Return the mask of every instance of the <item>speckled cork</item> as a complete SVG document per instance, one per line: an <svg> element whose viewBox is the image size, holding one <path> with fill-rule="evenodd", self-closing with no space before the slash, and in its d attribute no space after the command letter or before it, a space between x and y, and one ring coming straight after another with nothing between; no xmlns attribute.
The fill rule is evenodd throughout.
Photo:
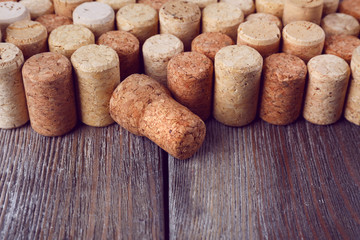
<svg viewBox="0 0 360 240"><path fill-rule="evenodd" d="M138 4L131 4L127 5L119 10L116 15L117 27L120 30L129 32L136 36L139 40L141 46L145 41L145 40L154 35L158 33L158 23L159 19L158 16L158 12L153 8L148 5L144 4L136 3Z"/></svg>
<svg viewBox="0 0 360 240"><path fill-rule="evenodd" d="M337 11L339 4L339 0L324 0L323 11L323 16L337 12Z"/></svg>
<svg viewBox="0 0 360 240"><path fill-rule="evenodd" d="M60 15L65 16L72 19L72 15L75 8L79 5L85 2L90 2L93 0L53 0L54 8L56 14Z"/></svg>
<svg viewBox="0 0 360 240"><path fill-rule="evenodd" d="M81 121L89 126L102 127L112 124L114 122L109 113L109 103L111 95L114 90L120 82L120 78L119 59L117 53L111 48L107 46L91 44L91 45L84 46L75 51L71 58L71 62L73 66L76 78L76 84L77 100L79 108L80 116Z"/></svg>
<svg viewBox="0 0 360 240"><path fill-rule="evenodd" d="M30 14L29 12L24 5L21 4L16 2L0 2L0 28L2 33L2 37L5 38L6 32L6 28L12 23L23 20L30 20Z"/></svg>
<svg viewBox="0 0 360 240"><path fill-rule="evenodd" d="M307 73L307 68L305 63L299 58L293 55L284 53L278 53L265 58L263 69L263 85L260 104L260 117L266 122L277 125L286 125L292 123L300 116L305 84Z"/></svg>
<svg viewBox="0 0 360 240"><path fill-rule="evenodd" d="M208 33L203 33L199 35L192 41L191 50L192 51L201 53L205 55L213 61L217 52L222 48L234 44L234 41L227 35L222 33L216 32L206 32Z"/></svg>
<svg viewBox="0 0 360 240"><path fill-rule="evenodd" d="M321 26L325 32L325 33L327 37L333 35L352 35L357 37L359 35L360 27L359 22L352 16L347 14L339 13L333 13L324 17L321 22Z"/></svg>
<svg viewBox="0 0 360 240"><path fill-rule="evenodd" d="M163 5L159 11L160 31L161 35L166 33L171 34L179 38L183 42L185 51L190 50L192 41L198 34L199 36L200 27L201 13L200 9L196 4L183 1L177 1L173 2L168 2Z"/></svg>
<svg viewBox="0 0 360 240"><path fill-rule="evenodd" d="M349 65L351 60L353 51L359 46L360 46L360 39L356 37L348 35L334 35L329 37L325 39L324 53L328 54L332 54L342 58L343 58Z"/></svg>
<svg viewBox="0 0 360 240"><path fill-rule="evenodd" d="M298 21L308 21L320 25L323 9L323 0L284 0L284 10L282 19L283 21L283 25L285 26L291 22Z"/></svg>
<svg viewBox="0 0 360 240"><path fill-rule="evenodd" d="M121 81L127 77L132 74L139 72L139 50L140 46L139 41L134 35L128 32L117 30L119 31L110 31L100 36L98 40L98 45L105 45L110 47L116 51L118 55L120 63L120 69Z"/></svg>
<svg viewBox="0 0 360 240"><path fill-rule="evenodd" d="M11 24L7 27L6 32L6 42L12 43L19 47L23 53L25 59L26 59L38 53L44 52L48 50L47 39L47 31L45 27L38 22L29 20L21 20L23 21L18 21Z"/></svg>
<svg viewBox="0 0 360 240"><path fill-rule="evenodd" d="M186 159L192 156L201 146L204 140L206 132L206 126L202 120L188 109L171 98L170 94L166 88L155 80L145 75L134 74L125 79L116 89L112 95L110 102L110 113L114 120L120 125L132 133L137 135L144 136L148 138L171 155L179 159Z"/></svg>
<svg viewBox="0 0 360 240"><path fill-rule="evenodd" d="M248 124L254 120L256 116L260 84L261 74L263 63L263 58L256 50L250 47L243 45L241 46L233 45L222 48L215 56L215 71L214 94L214 98L213 115L216 120L226 125L233 126L243 126Z"/></svg>
<svg viewBox="0 0 360 240"><path fill-rule="evenodd" d="M253 0L222 0L218 1L221 2L228 3L241 9L245 17L255 12L255 5Z"/></svg>
<svg viewBox="0 0 360 240"><path fill-rule="evenodd" d="M266 13L271 14L279 18L282 18L283 14L284 6L284 1L286 0L257 0L255 1L256 7L256 11L259 13Z"/></svg>
<svg viewBox="0 0 360 240"><path fill-rule="evenodd" d="M100 2L106 4L110 6L116 11L117 11L121 8L129 4L136 3L136 0L97 0L95 1Z"/></svg>
<svg viewBox="0 0 360 240"><path fill-rule="evenodd" d="M359 21L360 21L360 1L358 0L344 0L340 2L339 7L339 12L342 13L348 14L354 17Z"/></svg>
<svg viewBox="0 0 360 240"><path fill-rule="evenodd" d="M162 5L169 1L170 0L138 0L138 3L146 4L150 6L158 11L159 11Z"/></svg>
<svg viewBox="0 0 360 240"><path fill-rule="evenodd" d="M62 54L70 59L71 55L80 47L95 43L95 38L93 33L87 28L81 25L76 25L70 24L72 25L64 25L59 27L55 29L50 33L48 41L49 45L49 50L52 52L56 52Z"/></svg>
<svg viewBox="0 0 360 240"><path fill-rule="evenodd" d="M195 4L199 6L200 9L204 9L205 7L209 5L217 2L217 0L188 0L187 2L195 3Z"/></svg>
<svg viewBox="0 0 360 240"><path fill-rule="evenodd" d="M274 15L267 13L253 13L246 17L246 21L251 21L255 20L266 21L271 22L276 24L281 31L282 29L282 22L279 18Z"/></svg>
<svg viewBox="0 0 360 240"><path fill-rule="evenodd" d="M73 21L69 18L67 17L54 14L45 14L36 19L37 22L39 22L46 27L48 34L49 34L56 28L63 25L68 25L73 23Z"/></svg>
<svg viewBox="0 0 360 240"><path fill-rule="evenodd" d="M282 50L283 52L295 55L299 57L306 62L307 62L313 57L321 54L323 50L325 39L325 33L321 27L311 22L303 21L295 21L297 22L292 22L284 27L283 32L283 43Z"/></svg>
<svg viewBox="0 0 360 240"><path fill-rule="evenodd" d="M22 64L23 66L24 59L23 55L20 49L14 45L10 43L0 43L0 128L7 129L15 128L24 125L29 119L24 90L21 72Z"/></svg>
<svg viewBox="0 0 360 240"><path fill-rule="evenodd" d="M213 62L203 54L196 52L185 52L177 55L170 60L167 67L168 81L167 80L168 87L174 98L177 101L188 108L197 115L204 121L211 115L213 76Z"/></svg>
<svg viewBox="0 0 360 240"><path fill-rule="evenodd" d="M311 59L307 65L308 67L309 76L305 98L303 113L304 118L309 122L320 125L326 125L334 123L341 117L342 112L347 88L350 74L350 69L347 63L342 58L332 55L326 54L317 56Z"/></svg>
<svg viewBox="0 0 360 240"><path fill-rule="evenodd" d="M231 37L235 42L237 34L237 29L240 23L244 22L244 15L240 8L235 7L228 3L221 3L217 3L211 4L204 8L202 14L202 32L220 32L226 34Z"/></svg>
<svg viewBox="0 0 360 240"><path fill-rule="evenodd" d="M145 74L160 82L165 86L167 86L167 65L171 58L180 53L184 51L184 46L180 39L170 34L160 34L153 36L146 40L142 48L143 57Z"/></svg>
<svg viewBox="0 0 360 240"><path fill-rule="evenodd" d="M65 134L74 128L77 122L75 98L74 87L72 75L72 69L70 61L61 54L47 52L35 55L26 61L22 70L25 90L31 125L34 130L38 133L45 136L59 136Z"/></svg>
<svg viewBox="0 0 360 240"><path fill-rule="evenodd" d="M31 19L35 19L45 14L50 14L54 12L54 10L53 3L49 0L22 0L18 2L22 4L29 10L31 17Z"/></svg>

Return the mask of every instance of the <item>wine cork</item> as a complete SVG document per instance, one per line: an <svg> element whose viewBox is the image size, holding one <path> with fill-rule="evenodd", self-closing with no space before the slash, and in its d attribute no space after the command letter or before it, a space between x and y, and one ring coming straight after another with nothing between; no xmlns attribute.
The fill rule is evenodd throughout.
<svg viewBox="0 0 360 240"><path fill-rule="evenodd" d="M299 58L293 55L284 53L278 53L265 58L263 69L263 85L261 97L260 112L260 117L266 122L277 125L286 125L292 123L300 116L302 103L307 72L307 68L304 62Z"/></svg>
<svg viewBox="0 0 360 240"><path fill-rule="evenodd" d="M255 12L255 5L253 0L220 0L220 2L228 3L241 9L245 17Z"/></svg>
<svg viewBox="0 0 360 240"><path fill-rule="evenodd" d="M333 35L350 35L357 36L359 35L360 27L359 23L355 18L350 15L345 14L341 13L333 13L324 17L321 22L321 26L325 32L325 33L327 37Z"/></svg>
<svg viewBox="0 0 360 240"><path fill-rule="evenodd" d="M100 36L98 40L98 45L105 45L110 47L115 50L118 55L120 63L120 69L121 81L127 77L132 74L139 72L139 47L140 49L139 41L134 35L128 32L120 31L110 31Z"/></svg>
<svg viewBox="0 0 360 240"><path fill-rule="evenodd" d="M76 78L77 94L79 108L81 121L89 126L102 127L112 124L114 122L109 113L109 103L111 95L114 90L120 82L120 78L119 59L117 53L112 48L102 45L91 44L91 45L84 46L75 51L71 57L71 61L74 68Z"/></svg>
<svg viewBox="0 0 360 240"><path fill-rule="evenodd" d="M344 115L345 118L349 121L357 125L360 125L360 47L357 47L354 51L352 55L351 66L352 77L345 106Z"/></svg>
<svg viewBox="0 0 360 240"><path fill-rule="evenodd" d="M167 86L167 65L171 58L180 53L184 51L184 46L180 39L170 34L160 34L151 37L145 41L142 49L144 62L144 66L145 74L160 82L165 86Z"/></svg>
<svg viewBox="0 0 360 240"><path fill-rule="evenodd" d="M214 94L214 104L213 115L217 121L230 126L243 126L248 124L254 120L256 116L261 74L263 63L263 57L254 49L245 45L241 46L232 45L223 48L215 55L215 71Z"/></svg>
<svg viewBox="0 0 360 240"><path fill-rule="evenodd" d="M310 22L304 21L296 21L298 22L293 22L285 26L283 30L283 52L295 55L299 57L306 62L307 62L313 57L321 54L323 50L325 39L325 33L322 28L315 24Z"/></svg>
<svg viewBox="0 0 360 240"><path fill-rule="evenodd" d="M170 0L138 0L138 3L146 4L155 9L158 11L159 11L163 4L164 4Z"/></svg>
<svg viewBox="0 0 360 240"><path fill-rule="evenodd" d="M198 5L201 10L203 9L209 5L217 2L217 0L187 0L187 2L190 2L195 4Z"/></svg>
<svg viewBox="0 0 360 240"><path fill-rule="evenodd" d="M339 5L339 0L324 0L323 11L323 16L325 16L329 14L336 13Z"/></svg>
<svg viewBox="0 0 360 240"><path fill-rule="evenodd" d="M77 24L85 26L93 32L96 38L97 38L102 34L109 31L114 30L115 26L114 20L115 16L114 10L108 5L104 3L96 2L86 2L76 7L73 13L73 20L74 24Z"/></svg>
<svg viewBox="0 0 360 240"><path fill-rule="evenodd" d="M23 55L20 49L14 45L10 43L0 43L0 128L7 129L15 128L24 125L29 119L26 103L21 71L22 66L24 61Z"/></svg>
<svg viewBox="0 0 360 240"><path fill-rule="evenodd" d="M266 57L274 53L279 52L281 33L277 25L271 22L258 20L251 21L247 21L239 25L237 41L237 45L246 45L251 47L255 49L264 57Z"/></svg>
<svg viewBox="0 0 360 240"><path fill-rule="evenodd" d="M342 0L339 5L339 12L342 13L348 14L354 17L359 21L360 21L360 1L356 0Z"/></svg>
<svg viewBox="0 0 360 240"><path fill-rule="evenodd" d="M308 21L320 25L323 9L323 0L285 0L284 3L283 21L283 25L285 26L291 22L298 21Z"/></svg>
<svg viewBox="0 0 360 240"><path fill-rule="evenodd" d="M208 33L203 33L199 35L192 41L191 50L192 51L201 53L205 55L213 61L217 52L222 48L234 44L234 41L227 35L222 33L216 32L206 32Z"/></svg>
<svg viewBox="0 0 360 240"><path fill-rule="evenodd" d="M204 121L211 115L213 71L213 62L203 54L196 52L184 52L173 57L169 62L167 67L168 81L167 81L169 90L177 101L188 108L197 115Z"/></svg>
<svg viewBox="0 0 360 240"><path fill-rule="evenodd" d="M100 2L108 5L113 8L114 11L118 11L121 8L129 4L136 3L136 0L97 0L95 1Z"/></svg>
<svg viewBox="0 0 360 240"><path fill-rule="evenodd" d="M280 19L274 15L267 13L253 13L246 17L246 21L251 21L255 20L266 21L271 22L276 24L281 31L282 29L282 23Z"/></svg>
<svg viewBox="0 0 360 240"><path fill-rule="evenodd" d="M31 16L31 19L35 19L45 14L50 14L54 12L54 8L52 2L49 0L21 0L19 3L23 4L29 11Z"/></svg>
<svg viewBox="0 0 360 240"><path fill-rule="evenodd" d="M179 159L186 159L192 156L200 147L204 140L206 132L206 126L202 120L188 109L171 98L170 94L166 88L155 80L145 75L134 74L125 79L116 89L113 94L110 101L110 112L115 121L130 132L137 135L144 136L148 138L171 155Z"/></svg>
<svg viewBox="0 0 360 240"><path fill-rule="evenodd" d="M56 28L63 25L68 25L73 23L71 19L67 17L54 14L45 14L36 19L37 22L39 22L46 27L48 34L49 34Z"/></svg>
<svg viewBox="0 0 360 240"><path fill-rule="evenodd" d="M23 21L18 21L11 24L7 27L6 34L6 42L12 43L19 47L23 53L25 59L26 59L34 55L48 50L47 39L47 31L45 27L38 22L29 20L21 20Z"/></svg>
<svg viewBox="0 0 360 240"><path fill-rule="evenodd" d="M5 40L6 29L10 24L15 22L17 21L26 20L30 20L30 14L29 12L24 5L21 4L16 2L0 2L0 27L2 35L2 36Z"/></svg>
<svg viewBox="0 0 360 240"><path fill-rule="evenodd" d="M77 122L74 87L72 75L72 69L70 61L61 54L47 52L35 55L26 61L22 70L25 90L31 125L34 130L38 133L45 136L59 136L65 134L74 128Z"/></svg>
<svg viewBox="0 0 360 240"><path fill-rule="evenodd" d="M93 0L53 0L54 9L56 14L64 16L72 19L72 14L76 7L85 2L90 2Z"/></svg>
<svg viewBox="0 0 360 240"><path fill-rule="evenodd" d="M244 16L242 12L239 8L235 7L228 3L217 3L206 6L203 10L202 23L202 32L220 32L226 34L231 37L235 42L237 34L237 29L240 23L244 22Z"/></svg>
<svg viewBox="0 0 360 240"><path fill-rule="evenodd" d="M81 25L74 25L64 25L57 28L53 30L49 36L48 43L49 41L49 50L52 52L56 52L62 54L70 59L71 55L80 47L95 43L95 39L94 35L90 30L85 27Z"/></svg>
<svg viewBox="0 0 360 240"><path fill-rule="evenodd" d="M141 46L145 41L145 40L154 35L158 33L158 15L157 11L148 5L137 3L139 4L130 4L125 6L118 11L116 15L117 27L120 30L129 32L135 35L139 40Z"/></svg>
<svg viewBox="0 0 360 240"><path fill-rule="evenodd" d="M359 46L360 46L360 40L356 37L348 35L334 35L329 37L325 39L324 53L328 54L332 54L342 58L349 64L350 64L350 59L351 61L353 51Z"/></svg>
<svg viewBox="0 0 360 240"><path fill-rule="evenodd" d="M308 64L308 68L309 76L305 98L303 113L304 118L308 121L315 124L324 125L335 123L341 116L350 74L350 70L348 64L341 58L334 55L326 54L317 56L311 59Z"/></svg>
<svg viewBox="0 0 360 240"><path fill-rule="evenodd" d="M266 13L271 14L281 19L283 15L284 5L284 0L257 0L255 1L256 7L256 11L259 13Z"/></svg>
<svg viewBox="0 0 360 240"><path fill-rule="evenodd" d="M168 2L164 4L161 8L159 12L160 28L160 33L163 34L167 33L175 36L179 38L183 42L185 51L190 50L192 41L198 34L199 36L200 26L201 12L199 7L196 4L183 1L177 1L173 2Z"/></svg>

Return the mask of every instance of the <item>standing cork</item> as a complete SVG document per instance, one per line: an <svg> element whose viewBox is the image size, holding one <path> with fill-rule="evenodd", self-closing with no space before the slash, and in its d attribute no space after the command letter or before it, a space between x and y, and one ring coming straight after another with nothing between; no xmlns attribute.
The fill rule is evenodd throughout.
<svg viewBox="0 0 360 240"><path fill-rule="evenodd" d="M54 12L54 8L52 2L49 0L21 0L19 3L23 4L29 11L31 16L31 19L35 19L45 14L50 14Z"/></svg>
<svg viewBox="0 0 360 240"><path fill-rule="evenodd" d="M166 88L155 80L145 75L134 74L125 79L116 89L113 94L110 101L110 111L111 115L116 122L129 131L134 134L147 137L163 149L176 158L183 159L191 157L200 147L205 139L206 129L204 122L197 116L188 109L171 98L170 94Z"/></svg>
<svg viewBox="0 0 360 240"><path fill-rule="evenodd" d="M332 55L326 54L324 55L316 56L309 61L308 66L309 78L305 98L303 113L304 118L308 121L315 124L324 125L335 123L341 116L342 112L347 88L350 74L350 70L348 65L342 58Z"/></svg>
<svg viewBox="0 0 360 240"><path fill-rule="evenodd" d="M283 15L284 5L284 0L257 0L255 1L256 7L256 11L259 13L266 13L271 14L281 19Z"/></svg>
<svg viewBox="0 0 360 240"><path fill-rule="evenodd" d="M0 28L2 37L5 38L6 30L7 27L11 24L17 21L26 20L30 20L30 14L26 7L19 3L15 2L0 2Z"/></svg>
<svg viewBox="0 0 360 240"><path fill-rule="evenodd" d="M112 124L114 122L109 113L109 103L112 92L120 82L120 78L119 59L117 53L112 48L102 45L96 45L93 44L84 46L75 51L71 57L71 61L75 71L76 77L77 95L81 121L89 126L102 127Z"/></svg>
<svg viewBox="0 0 360 240"><path fill-rule="evenodd" d="M138 0L137 2L139 3L146 4L150 6L158 11L159 11L163 4L164 4L170 0Z"/></svg>
<svg viewBox="0 0 360 240"><path fill-rule="evenodd" d="M282 23L280 19L274 15L267 13L253 13L246 17L246 21L251 21L255 20L266 21L271 22L276 24L281 31L282 29Z"/></svg>
<svg viewBox="0 0 360 240"><path fill-rule="evenodd" d="M328 54L332 54L342 58L343 58L349 65L351 60L353 51L359 46L360 46L360 39L357 37L352 36L348 35L334 35L329 37L325 39L324 53Z"/></svg>
<svg viewBox="0 0 360 240"><path fill-rule="evenodd" d="M285 26L291 22L298 21L308 21L320 25L323 9L323 5L324 1L322 0L285 0L284 4L283 21L283 25Z"/></svg>
<svg viewBox="0 0 360 240"><path fill-rule="evenodd" d="M24 125L29 119L26 103L24 90L21 72L21 68L23 64L24 60L23 54L19 48L14 45L10 43L0 43L0 128L9 129L18 127Z"/></svg>
<svg viewBox="0 0 360 240"><path fill-rule="evenodd" d="M329 14L335 13L337 11L339 3L339 0L324 0L323 11L323 16L325 16Z"/></svg>
<svg viewBox="0 0 360 240"><path fill-rule="evenodd" d="M261 96L260 113L260 117L267 122L276 125L286 125L295 121L299 116L301 112L301 107L302 103L307 72L307 68L304 62L296 56L284 53L277 53L279 54L274 54L268 57L264 60L263 75L263 87Z"/></svg>
<svg viewBox="0 0 360 240"><path fill-rule="evenodd" d="M73 23L71 19L64 16L62 16L54 14L45 14L36 19L37 22L39 22L46 27L48 34L49 34L55 29L60 26L64 25L68 25Z"/></svg>
<svg viewBox="0 0 360 240"><path fill-rule="evenodd" d="M170 34L160 34L151 37L145 41L143 47L144 69L146 74L166 86L167 86L167 65L171 58L180 53L184 51L184 46L180 39Z"/></svg>
<svg viewBox="0 0 360 240"><path fill-rule="evenodd" d="M326 36L339 35L350 35L358 37L357 36L359 35L360 27L359 23L353 16L341 13L332 13L323 18L321 22L321 26L325 32Z"/></svg>
<svg viewBox="0 0 360 240"><path fill-rule="evenodd" d="M25 90L31 125L34 130L40 134L46 136L59 136L65 134L75 127L77 121L73 79L72 78L72 69L70 61L61 54L47 52L35 55L26 61L22 70Z"/></svg>
<svg viewBox="0 0 360 240"><path fill-rule="evenodd" d="M339 7L339 12L342 13L348 14L354 17L359 21L360 21L360 1L356 0L344 0L340 2Z"/></svg>
<svg viewBox="0 0 360 240"><path fill-rule="evenodd" d="M213 115L217 121L230 126L243 126L248 124L255 119L256 115L259 92L261 74L263 62L262 56L253 48L246 46L235 46L223 47L215 56L215 73L214 96L214 104Z"/></svg>
<svg viewBox="0 0 360 240"><path fill-rule="evenodd" d="M209 5L217 2L217 0L189 0L186 2L190 2L195 4L198 5L201 10L208 6Z"/></svg>
<svg viewBox="0 0 360 240"><path fill-rule="evenodd" d="M163 34L167 33L175 36L179 38L183 42L185 51L190 50L192 41L199 33L200 29L200 25L201 13L200 8L196 4L183 1L172 1L164 4L161 8L159 12L160 28L160 33Z"/></svg>
<svg viewBox="0 0 360 240"><path fill-rule="evenodd" d="M90 2L93 0L53 0L54 8L56 14L64 16L72 19L72 16L73 12L77 6L85 2Z"/></svg>
<svg viewBox="0 0 360 240"><path fill-rule="evenodd" d="M100 2L108 5L113 8L114 11L118 11L121 8L129 4L136 3L136 0L97 0L95 1Z"/></svg>
<svg viewBox="0 0 360 240"><path fill-rule="evenodd" d="M304 21L296 21L298 22L293 22L285 26L283 30L283 52L295 55L299 57L306 62L307 62L313 57L321 54L323 50L325 39L325 33L322 28L315 24L310 22Z"/></svg>
<svg viewBox="0 0 360 240"><path fill-rule="evenodd" d="M253 0L220 0L220 2L228 3L232 5L241 9L245 17L255 12L255 5Z"/></svg>

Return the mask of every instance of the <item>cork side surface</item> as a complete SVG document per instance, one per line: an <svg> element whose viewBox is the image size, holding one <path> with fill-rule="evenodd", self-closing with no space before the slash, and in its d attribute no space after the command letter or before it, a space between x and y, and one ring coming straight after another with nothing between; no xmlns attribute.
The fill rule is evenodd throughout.
<svg viewBox="0 0 360 240"><path fill-rule="evenodd" d="M337 11L339 4L340 1L338 0L324 0L323 11L323 16L337 12Z"/></svg>
<svg viewBox="0 0 360 240"><path fill-rule="evenodd" d="M326 38L325 42L324 51L327 54L332 54L342 58L350 64L350 59L351 61L353 51L359 46L360 46L360 40L356 37L349 35L334 35L327 38Z"/></svg>
<svg viewBox="0 0 360 240"><path fill-rule="evenodd" d="M283 14L284 4L284 0L257 0L255 1L256 7L256 11L259 13L266 13L271 14L277 17L282 18Z"/></svg>
<svg viewBox="0 0 360 240"><path fill-rule="evenodd" d="M345 105L344 116L347 120L357 125L360 125L360 79L353 79L355 78L351 79L351 80L349 89L346 103Z"/></svg>
<svg viewBox="0 0 360 240"><path fill-rule="evenodd" d="M73 21L69 18L67 17L54 14L46 14L37 18L36 21L41 23L42 25L46 27L48 34L49 34L56 28L63 25L68 25L73 23Z"/></svg>
<svg viewBox="0 0 360 240"><path fill-rule="evenodd" d="M92 2L92 0L53 0L54 8L55 13L59 15L65 16L72 19L72 14L76 7L85 2Z"/></svg>

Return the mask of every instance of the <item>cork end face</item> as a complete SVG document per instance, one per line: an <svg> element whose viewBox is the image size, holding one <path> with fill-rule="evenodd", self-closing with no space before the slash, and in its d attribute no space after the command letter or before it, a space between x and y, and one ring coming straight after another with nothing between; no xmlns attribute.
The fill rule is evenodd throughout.
<svg viewBox="0 0 360 240"><path fill-rule="evenodd" d="M109 22L113 22L115 18L115 14L113 9L107 4L99 2L85 2L76 7L73 13L73 21L77 24L105 24Z"/></svg>
<svg viewBox="0 0 360 240"><path fill-rule="evenodd" d="M146 55L150 57L161 57L172 56L177 53L183 52L184 50L184 46L181 40L175 36L170 34L158 34L151 37L146 40L143 46L143 51L144 55Z"/></svg>
<svg viewBox="0 0 360 240"><path fill-rule="evenodd" d="M360 1L354 0L344 0L340 2L339 7L339 12L344 13L351 15L357 19L358 20L360 20Z"/></svg>
<svg viewBox="0 0 360 240"><path fill-rule="evenodd" d="M164 4L170 0L138 0L137 2L139 3L146 4L150 6L158 11L159 11L163 4Z"/></svg>
<svg viewBox="0 0 360 240"><path fill-rule="evenodd" d="M0 43L0 72L7 72L12 71L16 69L24 63L24 57L22 51L12 43Z"/></svg>
<svg viewBox="0 0 360 240"><path fill-rule="evenodd" d="M347 14L339 13L333 13L324 17L321 22L321 26L324 30L327 36L336 35L350 35L357 36L359 35L360 27L359 22L352 16Z"/></svg>
<svg viewBox="0 0 360 240"><path fill-rule="evenodd" d="M194 3L183 1L170 1L166 3L160 8L159 14L160 18L167 18L173 20L173 21L190 23L191 22L196 22L200 21L201 16L201 12L199 6Z"/></svg>
<svg viewBox="0 0 360 240"><path fill-rule="evenodd" d="M266 21L270 22L275 23L280 30L282 29L282 23L280 19L276 16L268 13L264 13L258 12L259 13L250 14L250 15L246 17L246 21L258 20L262 21Z"/></svg>
<svg viewBox="0 0 360 240"><path fill-rule="evenodd" d="M24 19L30 20L30 14L28 10L27 10L25 6L17 2L0 2L0 23L6 22L8 23Z"/></svg>
<svg viewBox="0 0 360 240"><path fill-rule="evenodd" d="M47 32L46 27L39 23L39 22L27 20L21 20L23 21L18 21L8 26L6 30L6 41L11 42L18 42L22 44L26 44L36 42L43 40L47 38Z"/></svg>
<svg viewBox="0 0 360 240"><path fill-rule="evenodd" d="M306 21L296 21L288 24L284 27L283 32L283 39L294 44L304 46L312 46L317 44L321 44L325 39L325 33L323 29L321 27L314 23Z"/></svg>
<svg viewBox="0 0 360 240"><path fill-rule="evenodd" d="M326 81L336 81L340 79L348 78L350 74L350 70L349 66L344 59L341 58L337 56L329 54L324 54L312 58L307 64L308 70L312 75L314 75L318 76Z"/></svg>
<svg viewBox="0 0 360 240"><path fill-rule="evenodd" d="M157 23L158 21L158 14L156 10L150 6L145 4L137 3L132 3L134 4L129 4L123 7L117 12L116 17L118 28L120 28L125 31L130 31L130 30L135 27L132 25L139 26L137 25L146 26L150 26Z"/></svg>
<svg viewBox="0 0 360 240"><path fill-rule="evenodd" d="M119 56L126 56L139 52L140 44L138 39L132 34L128 32L117 30L119 31L110 31L103 34L99 37L98 42L99 45L105 45L110 47L116 51Z"/></svg>
<svg viewBox="0 0 360 240"><path fill-rule="evenodd" d="M332 54L342 58L349 63L352 57L352 54L355 49L360 46L360 40L356 37L348 35L334 35L329 37L325 40L324 51L327 54Z"/></svg>
<svg viewBox="0 0 360 240"><path fill-rule="evenodd" d="M238 32L238 39L242 39L241 40L253 45L268 45L273 44L280 41L281 35L280 31L276 24L273 23L268 21L258 20L250 20L252 21L247 21L239 25Z"/></svg>
<svg viewBox="0 0 360 240"><path fill-rule="evenodd" d="M219 3L214 3L207 6L203 9L203 14L202 12L203 17L202 17L204 22L205 21L209 23L220 24L223 26L231 26L235 24L238 24L244 21L244 15L241 9L236 7L235 7L229 3L221 2L217 2Z"/></svg>
<svg viewBox="0 0 360 240"><path fill-rule="evenodd" d="M36 21L39 22L46 27L48 33L50 33L55 29L60 26L64 25L68 25L73 23L71 19L67 17L59 15L53 14L46 14L37 18Z"/></svg>

